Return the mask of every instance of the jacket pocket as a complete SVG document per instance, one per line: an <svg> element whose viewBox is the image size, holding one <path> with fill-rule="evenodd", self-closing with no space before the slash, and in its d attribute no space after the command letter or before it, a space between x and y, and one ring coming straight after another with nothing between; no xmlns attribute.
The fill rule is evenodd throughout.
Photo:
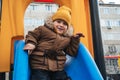
<svg viewBox="0 0 120 80"><path fill-rule="evenodd" d="M66 57L64 56L58 56L57 58L57 62L58 68L64 68L66 60Z"/></svg>

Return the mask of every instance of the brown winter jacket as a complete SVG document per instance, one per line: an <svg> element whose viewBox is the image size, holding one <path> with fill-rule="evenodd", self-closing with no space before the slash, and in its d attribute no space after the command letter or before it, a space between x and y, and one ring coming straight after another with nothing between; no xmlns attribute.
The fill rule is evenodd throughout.
<svg viewBox="0 0 120 80"><path fill-rule="evenodd" d="M75 38L72 36L70 36L68 32L63 35L60 35L55 32L54 33L52 21L48 20L47 20L45 24L45 26L40 26L34 30L33 31L29 31L27 35L26 36L25 43L28 44L26 43L31 43L35 45L36 47L32 52L30 56L30 64L32 69L41 69L55 71L62 70L64 69L64 65L66 60L66 54L68 54L72 56L78 55L77 54L77 52L79 43L79 39ZM55 57L51 58L53 56ZM52 56L50 57L48 56Z"/></svg>

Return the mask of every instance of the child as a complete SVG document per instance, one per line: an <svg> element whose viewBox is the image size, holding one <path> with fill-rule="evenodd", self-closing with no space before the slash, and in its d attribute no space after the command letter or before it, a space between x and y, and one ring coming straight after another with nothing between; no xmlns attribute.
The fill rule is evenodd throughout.
<svg viewBox="0 0 120 80"><path fill-rule="evenodd" d="M72 35L72 37L69 33L69 30L71 26L71 9L65 6L63 6L58 9L58 10L50 19L46 21L44 26L40 26L34 30L33 31L29 31L27 35L26 36L25 42L26 44L24 48L24 50L29 50L30 59L31 73L31 80L68 80L67 76L64 70L64 67L66 59L66 54L68 54L72 56L76 56L77 54L78 47L80 39L80 37L84 37L85 36L81 33L77 33L76 35Z"/></svg>

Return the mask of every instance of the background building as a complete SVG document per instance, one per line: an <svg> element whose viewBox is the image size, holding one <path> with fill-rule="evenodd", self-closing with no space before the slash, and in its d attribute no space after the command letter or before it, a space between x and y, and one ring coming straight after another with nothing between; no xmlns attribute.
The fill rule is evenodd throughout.
<svg viewBox="0 0 120 80"><path fill-rule="evenodd" d="M29 30L33 30L36 26L37 27L41 25L44 25L44 22L46 18L47 17L51 15L55 12L57 11L58 7L58 5L56 4L47 4L43 3L45 4L39 3L31 3L26 10L24 18L24 28L25 36Z"/></svg>
<svg viewBox="0 0 120 80"><path fill-rule="evenodd" d="M120 53L120 4L99 4L100 21L101 27L102 37L104 50L104 54L107 55L119 55Z"/></svg>
<svg viewBox="0 0 120 80"><path fill-rule="evenodd" d="M120 53L120 4L114 4L114 2L111 2L107 4L105 3L101 0L99 0L99 13L100 21L101 31L102 37L103 47L105 59L106 70L107 74L120 74L120 55L119 57ZM118 79L112 79L115 80L120 80Z"/></svg>

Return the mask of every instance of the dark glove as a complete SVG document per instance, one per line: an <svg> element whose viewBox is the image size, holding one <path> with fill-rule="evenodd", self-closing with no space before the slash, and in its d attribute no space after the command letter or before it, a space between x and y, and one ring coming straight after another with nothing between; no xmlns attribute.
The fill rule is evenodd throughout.
<svg viewBox="0 0 120 80"><path fill-rule="evenodd" d="M81 33L76 33L73 37L77 38L84 37L86 37Z"/></svg>

